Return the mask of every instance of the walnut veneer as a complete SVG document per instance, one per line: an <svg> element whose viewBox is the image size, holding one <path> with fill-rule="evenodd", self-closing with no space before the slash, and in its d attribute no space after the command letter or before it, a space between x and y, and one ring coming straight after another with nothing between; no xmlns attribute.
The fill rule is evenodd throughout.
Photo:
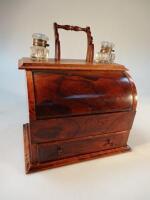
<svg viewBox="0 0 150 200"><path fill-rule="evenodd" d="M134 118L136 110L136 89L134 83L131 78L126 69L123 65L115 64L98 64L81 60L64 60L50 59L44 62L33 61L29 58L24 58L19 61L19 69L24 69L26 73L28 93L29 111L29 123L24 125L25 160L27 173L60 166L68 164L122 152L131 150L127 145L127 142Z"/></svg>

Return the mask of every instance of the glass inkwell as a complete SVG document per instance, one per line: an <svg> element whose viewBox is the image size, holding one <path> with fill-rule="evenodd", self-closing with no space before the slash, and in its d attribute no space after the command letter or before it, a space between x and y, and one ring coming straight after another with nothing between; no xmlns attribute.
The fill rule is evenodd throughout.
<svg viewBox="0 0 150 200"><path fill-rule="evenodd" d="M45 34L39 33L35 33L32 35L33 41L33 46L31 48L31 56L30 56L33 60L37 60L39 61L43 60L47 60L49 56L49 50L45 47L47 47L50 45L47 43L49 39Z"/></svg>
<svg viewBox="0 0 150 200"><path fill-rule="evenodd" d="M101 44L101 47L100 52L97 53L95 59L96 62L99 63L113 63L115 59L115 56L113 48L114 48L114 44L112 43L107 41L103 41Z"/></svg>

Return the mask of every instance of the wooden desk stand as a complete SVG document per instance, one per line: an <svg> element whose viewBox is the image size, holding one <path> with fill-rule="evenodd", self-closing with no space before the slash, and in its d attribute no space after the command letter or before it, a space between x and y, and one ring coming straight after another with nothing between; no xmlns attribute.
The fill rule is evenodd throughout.
<svg viewBox="0 0 150 200"><path fill-rule="evenodd" d="M64 30L74 30L72 26L63 26L54 25L56 36L56 51L55 59L51 59L43 62L33 61L29 58L24 58L19 61L19 69L24 69L26 73L28 93L29 113L29 122L23 126L24 132L25 157L26 169L26 173L34 172L40 170L47 169L91 159L113 154L129 151L130 149L127 145L127 141L134 118L136 110L136 89L134 84L126 69L123 65L115 64L99 64L93 63L94 46L91 39L88 42L87 54L86 61L80 60L60 60L60 45L57 28L67 28ZM79 31L80 27L74 28Z"/></svg>

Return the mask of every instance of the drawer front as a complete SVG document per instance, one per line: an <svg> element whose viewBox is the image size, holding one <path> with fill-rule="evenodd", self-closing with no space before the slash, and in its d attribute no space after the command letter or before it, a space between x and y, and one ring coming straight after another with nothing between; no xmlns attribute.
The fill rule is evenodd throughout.
<svg viewBox="0 0 150 200"><path fill-rule="evenodd" d="M35 93L35 110L37 119L42 119L58 117L79 115L94 114L103 113L124 111L128 111L132 109L133 100L132 95L132 91L131 86L128 79L125 74L121 71L77 71L69 70L71 71L58 70L40 71L33 72L34 87Z"/></svg>
<svg viewBox="0 0 150 200"><path fill-rule="evenodd" d="M53 119L45 120L39 120L34 122L30 124L31 139L32 143L40 143L56 141L67 139L83 137L100 134L105 134L109 133L125 131L126 130L130 130L132 125L135 113L136 112L117 112L119 113L114 113L98 115L92 115L76 117L62 118Z"/></svg>
<svg viewBox="0 0 150 200"><path fill-rule="evenodd" d="M125 131L123 132L113 134L109 134L93 136L94 137L91 136L84 138L76 140L70 140L52 144L52 143L43 144L39 144L38 147L38 154L39 158L38 159L40 163L52 161L65 158L72 157L79 155L95 152L105 150L119 147L124 146L126 146L127 141L129 133L130 132Z"/></svg>

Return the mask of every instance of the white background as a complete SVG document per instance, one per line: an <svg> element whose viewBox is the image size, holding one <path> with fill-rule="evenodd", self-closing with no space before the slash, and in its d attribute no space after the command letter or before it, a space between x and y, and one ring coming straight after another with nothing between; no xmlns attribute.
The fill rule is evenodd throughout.
<svg viewBox="0 0 150 200"><path fill-rule="evenodd" d="M48 200L46 199L55 200L61 199L68 200L106 200L110 199L119 200L150 200L150 133L149 122L150 106L149 102L150 94L150 82L149 78L150 70L150 1L148 0L76 0L0 0L0 200ZM50 39L50 57L54 57L53 21L62 24L78 25L83 27L90 25L94 39L95 47L95 52L99 51L101 41L106 40L111 41L115 43L116 57L116 62L127 66L136 84L138 92L138 104L137 113L129 140L129 144L134 150L130 153L123 154L72 165L29 175L25 175L24 170L22 124L28 122L28 112L25 76L25 72L17 69L18 58L30 56L30 47L32 43L31 35L35 32L42 32L48 35ZM85 58L86 40L85 34L61 31L61 37L62 49L64 58Z"/></svg>

